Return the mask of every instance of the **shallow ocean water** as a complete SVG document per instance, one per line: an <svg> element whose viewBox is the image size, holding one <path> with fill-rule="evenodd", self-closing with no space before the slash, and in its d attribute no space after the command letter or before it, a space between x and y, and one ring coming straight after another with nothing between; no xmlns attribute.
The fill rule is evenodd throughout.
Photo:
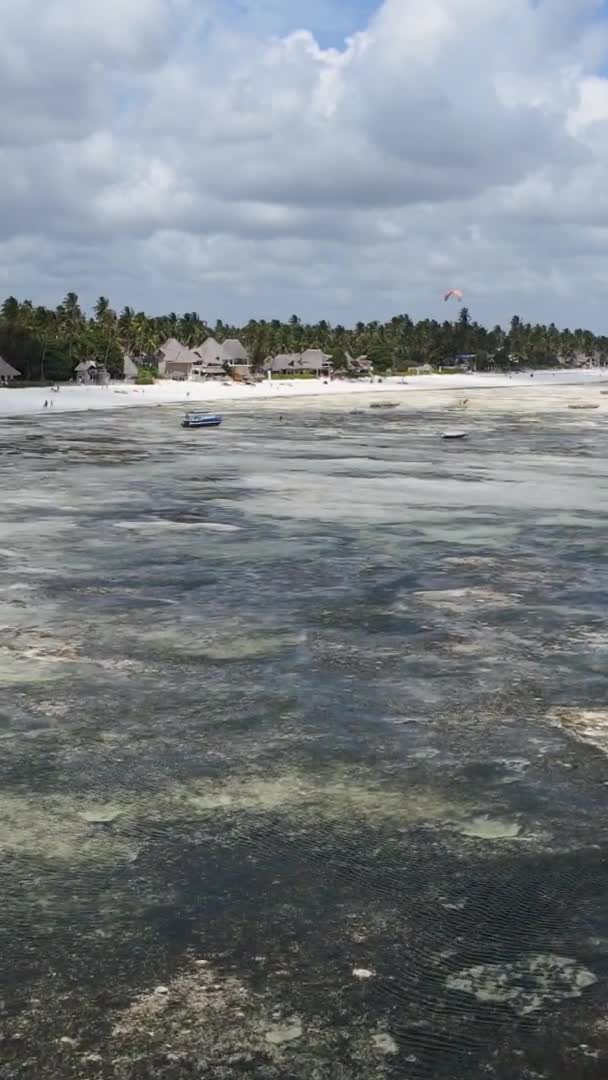
<svg viewBox="0 0 608 1080"><path fill-rule="evenodd" d="M467 417L468 441L443 443L441 414L320 410L281 402L282 410L231 407L218 432L183 432L175 408L2 421L0 429L0 938L2 965L0 1078L279 1080L604 1078L608 1068L608 764L601 735L608 685L607 425L564 415Z"/></svg>

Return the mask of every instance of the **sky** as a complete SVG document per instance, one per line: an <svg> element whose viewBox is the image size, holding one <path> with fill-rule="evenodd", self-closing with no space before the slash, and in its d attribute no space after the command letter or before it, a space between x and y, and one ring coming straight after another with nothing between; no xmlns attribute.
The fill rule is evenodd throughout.
<svg viewBox="0 0 608 1080"><path fill-rule="evenodd" d="M197 311L207 322L299 317L348 324L407 313L416 318L445 318L444 291L461 287L472 316L485 324L506 323L515 312L525 319L608 332L608 69L608 8L597 0L244 0L0 0L0 293L54 305L71 289L89 306L103 293L119 311L126 304L152 313Z"/></svg>

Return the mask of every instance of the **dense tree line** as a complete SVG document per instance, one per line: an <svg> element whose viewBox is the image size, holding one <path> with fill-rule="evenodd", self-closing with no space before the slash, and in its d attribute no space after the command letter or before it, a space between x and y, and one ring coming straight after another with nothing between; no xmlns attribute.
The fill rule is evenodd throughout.
<svg viewBox="0 0 608 1080"><path fill-rule="evenodd" d="M211 333L218 341L237 336L249 350L254 366L261 367L266 357L282 352L297 352L309 347L318 347L333 355L335 367L345 366L345 353L369 356L377 371L401 370L426 364L439 368L448 366L455 355L475 354L478 368L507 367L517 364L536 368L571 361L582 354L606 364L608 357L608 338L583 330L558 329L555 325L531 325L514 316L507 331L496 325L491 331L472 320L466 307L461 309L455 321L422 320L415 323L407 314L397 315L387 322L358 323L349 328L322 320L312 325L293 315L286 323L279 320L251 320L244 326L232 326L219 321L210 326L195 312L152 317L127 306L117 314L106 297L100 297L90 318L82 311L77 294L70 292L54 310L10 297L3 302L0 313L0 355L22 373L24 380L68 380L73 378L75 365L86 359L104 363L111 375L121 376L124 352L137 357L152 357L166 338L175 337L190 348L201 344Z"/></svg>

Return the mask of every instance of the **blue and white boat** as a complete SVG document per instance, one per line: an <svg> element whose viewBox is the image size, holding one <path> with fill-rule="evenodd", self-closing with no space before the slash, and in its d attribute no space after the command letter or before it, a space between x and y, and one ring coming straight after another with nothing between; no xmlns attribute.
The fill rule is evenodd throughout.
<svg viewBox="0 0 608 1080"><path fill-rule="evenodd" d="M223 416L217 414L195 413L187 413L182 422L182 427L187 428L199 428L216 427L220 426L223 421Z"/></svg>

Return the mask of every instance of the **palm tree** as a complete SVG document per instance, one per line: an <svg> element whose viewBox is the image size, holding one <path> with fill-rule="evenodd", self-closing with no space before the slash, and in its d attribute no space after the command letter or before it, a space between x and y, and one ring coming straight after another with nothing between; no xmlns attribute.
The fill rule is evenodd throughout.
<svg viewBox="0 0 608 1080"><path fill-rule="evenodd" d="M72 365L77 336L78 324L82 323L82 315L77 294L73 292L68 292L57 309L57 314L61 322L61 328L68 341L68 361L71 369Z"/></svg>
<svg viewBox="0 0 608 1080"><path fill-rule="evenodd" d="M132 318L132 330L135 353L138 357L144 355L145 345L149 331L148 320L144 312L139 312Z"/></svg>
<svg viewBox="0 0 608 1080"><path fill-rule="evenodd" d="M416 323L406 314L397 314L383 321L359 322L349 328L320 319L314 325L293 315L285 321L250 318L245 327L236 327L218 319L214 332L220 340L235 336L244 340L257 367L268 355L282 351L300 351L308 346L319 346L339 359L347 349L354 355L366 353L379 370L429 361L439 364L456 351L476 353L482 368L494 359L504 364L513 353L535 367L554 363L558 357L569 358L578 352L605 362L608 357L608 337L596 335L583 328L559 330L554 323L533 325L514 315L507 329L497 326L487 330L471 319L465 308L455 322L424 319ZM44 374L51 347L55 377L69 377L73 364L79 359L102 356L112 371L120 364L119 346L140 355L154 354L165 337L173 336L190 345L203 339L211 331L196 311L150 317L125 306L117 318L106 296L99 296L90 319L83 315L77 293L69 292L55 310L10 296L0 303L0 351L29 378Z"/></svg>
<svg viewBox="0 0 608 1080"><path fill-rule="evenodd" d="M133 347L133 326L134 312L133 308L127 306L123 308L118 320L117 329L117 338L124 352L130 353Z"/></svg>
<svg viewBox="0 0 608 1080"><path fill-rule="evenodd" d="M69 317L73 318L74 323L82 318L82 313L80 308L78 295L73 292L68 292L63 300L62 305Z"/></svg>
<svg viewBox="0 0 608 1080"><path fill-rule="evenodd" d="M8 323L16 323L19 317L20 311L20 305L18 300L14 296L9 296L4 302L2 306L2 316Z"/></svg>
<svg viewBox="0 0 608 1080"><path fill-rule="evenodd" d="M103 322L105 316L109 309L110 303L109 299L103 296L100 296L97 301L94 308L96 320L99 322Z"/></svg>

